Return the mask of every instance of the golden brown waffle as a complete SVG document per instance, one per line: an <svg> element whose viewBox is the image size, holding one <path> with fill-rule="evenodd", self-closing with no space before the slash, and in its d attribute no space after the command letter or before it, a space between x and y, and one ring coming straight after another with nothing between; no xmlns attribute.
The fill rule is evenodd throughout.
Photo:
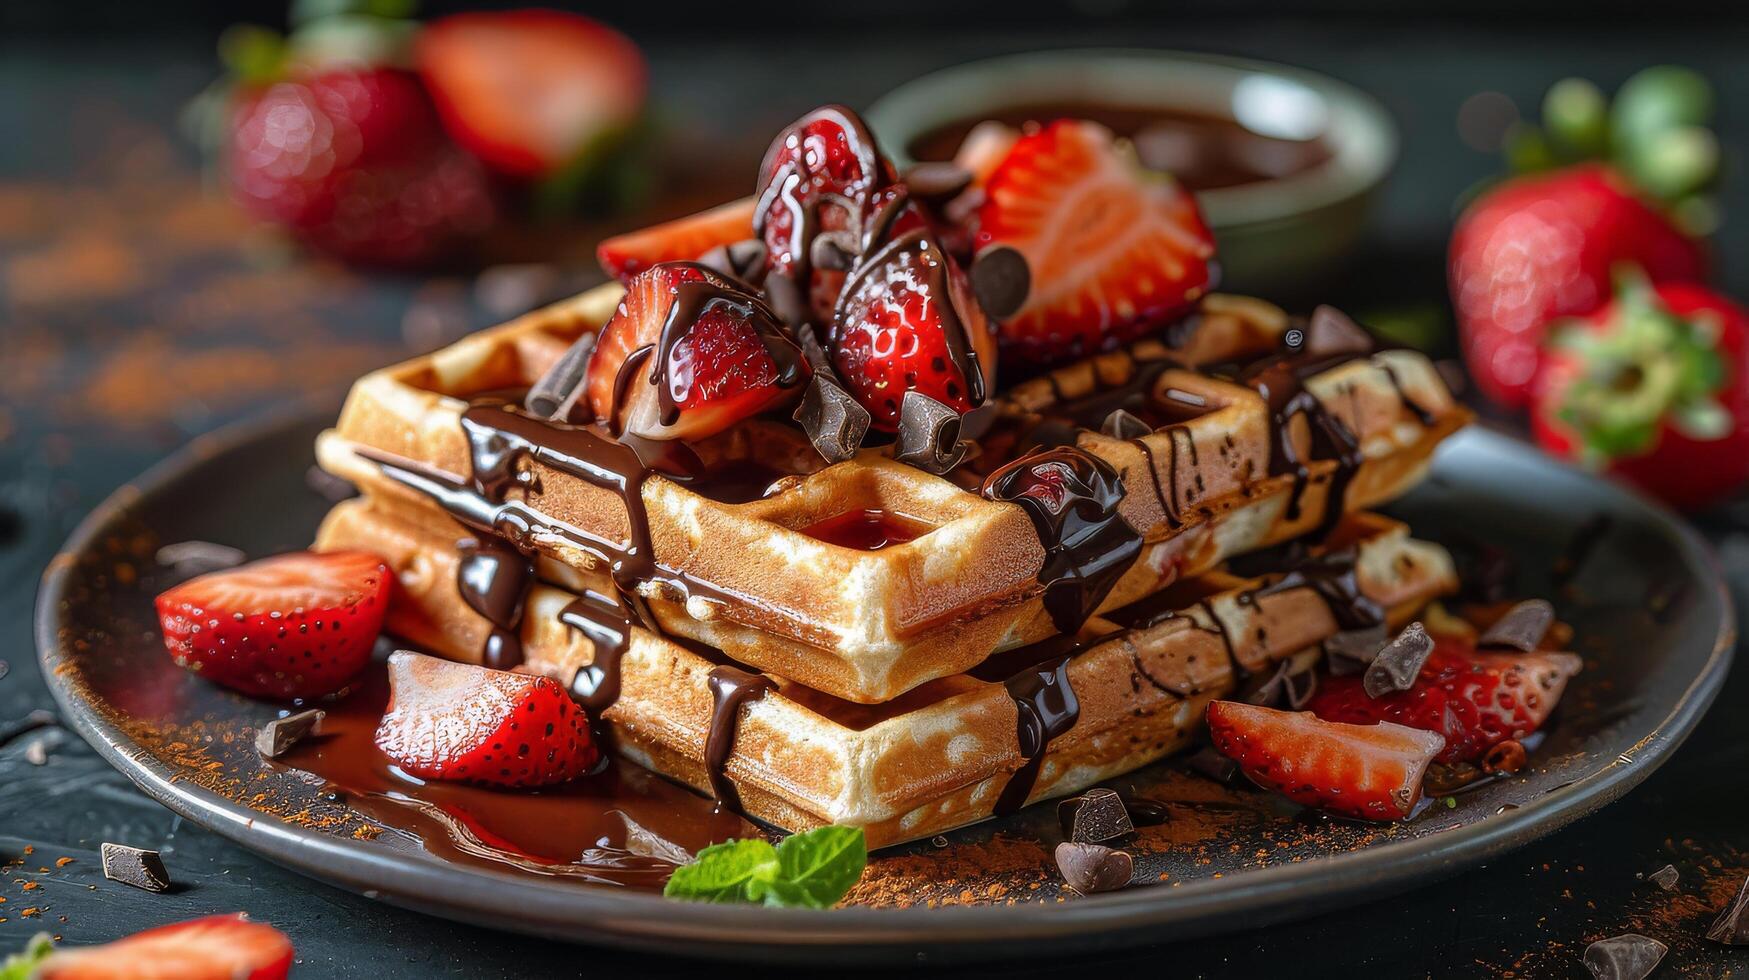
<svg viewBox="0 0 1749 980"><path fill-rule="evenodd" d="M730 737L720 764L748 815L791 831L832 823L863 827L875 847L934 834L987 818L1026 761L1018 741L1016 701L999 679L1015 667L1001 656L971 672L940 677L882 705L856 705L777 675L768 694L730 712ZM1272 591L1256 581L1216 572L1181 582L1146 603L1088 621L1077 647L1057 648L1080 708L1074 725L1048 742L1023 801L1066 794L1155 760L1187 743L1210 699L1230 694L1240 681L1234 663L1256 676L1285 661L1308 667L1322 642L1339 628L1330 605L1309 586ZM318 549L366 548L385 557L400 579L387 622L391 633L460 661L477 658L488 626L465 605L457 589L455 535L445 519L389 501L364 498L335 506L319 532ZM712 782L707 753L715 713L709 676L725 662L716 653L637 629L621 661L619 698L601 713L617 750L628 758L702 790ZM1334 538L1356 548L1354 580L1359 593L1380 604L1389 623L1400 624L1432 598L1456 588L1456 576L1443 548L1410 539L1405 525L1370 515L1354 515ZM597 656L589 642L559 619L576 594L547 583L534 586L520 630L528 668L567 681ZM542 579L564 581L576 573L563 563L544 561Z"/></svg>
<svg viewBox="0 0 1749 980"><path fill-rule="evenodd" d="M721 649L734 659L844 699L875 704L974 666L993 652L1035 642L1058 632L1041 599L1039 571L1047 556L1024 510L869 451L824 469L799 431L755 419L694 448L708 466L733 468L752 461L787 475L782 491L758 500L690 486L658 474L640 484L652 558L669 575L639 586L663 630ZM1305 388L1357 438L1360 461L1338 506L1327 507L1338 466L1334 460L1311 461L1301 475L1270 472L1273 425L1269 408L1253 388L1174 366L1240 361L1277 346L1290 321L1280 310L1260 301L1213 295L1173 349L1154 341L1084 361L1014 388L993 408L994 427L965 473L977 474L999 460L1004 435L1054 412L1105 414L1100 399L1127 385L1154 406L1176 406L1173 421L1134 439L1099 434L1100 418L1087 417L1069 440L1116 468L1125 490L1119 512L1145 538L1141 554L1097 608L1122 606L1239 553L1307 534L1341 511L1370 507L1399 494L1421 475L1437 443L1467 420L1424 357L1394 350L1342 363L1305 379ZM464 485L474 469L460 420L470 397L529 386L580 335L612 315L620 287L604 287L357 382L335 428L318 441L320 465L383 499L437 513L430 497L404 481ZM532 527L523 543L596 578L594 587L608 592L595 543L636 541L632 518L619 495L579 478L573 470L536 459L528 467L526 489L511 491ZM841 547L804 533L821 520L860 510L902 514L932 528L917 539L875 551ZM1302 423L1291 437L1303 457L1310 437ZM385 459L401 474L401 483L384 474Z"/></svg>

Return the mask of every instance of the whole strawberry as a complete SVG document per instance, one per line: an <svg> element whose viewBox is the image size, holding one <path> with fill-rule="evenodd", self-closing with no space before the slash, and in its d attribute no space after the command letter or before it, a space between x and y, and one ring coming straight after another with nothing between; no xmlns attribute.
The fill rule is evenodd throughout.
<svg viewBox="0 0 1749 980"><path fill-rule="evenodd" d="M1531 415L1537 443L1553 453L1620 477L1684 510L1703 509L1749 481L1749 331L1749 311L1704 287L1690 284L1629 282L1615 300L1588 318L1559 326L1549 341Z"/></svg>
<svg viewBox="0 0 1749 980"><path fill-rule="evenodd" d="M1569 78L1552 87L1544 104L1542 129L1521 124L1509 134L1508 154L1520 175L1480 195L1461 215L1450 243L1448 275L1464 359L1480 391L1509 408L1527 403L1542 361L1542 343L1552 323L1561 318L1589 314L1610 300L1612 275L1622 263L1639 267L1653 282L1702 280L1707 267L1698 233L1708 225L1711 206L1703 194L1718 169L1718 144L1704 125L1711 112L1711 96L1704 80L1680 68L1647 69L1625 83L1612 105L1588 82Z"/></svg>
<svg viewBox="0 0 1749 980"><path fill-rule="evenodd" d="M282 226L300 240L348 261L382 266L412 266L432 261L490 225L497 214L490 188L478 162L448 143L429 98L414 75L391 67L331 69L250 88L237 95L223 151L234 198L255 216Z"/></svg>

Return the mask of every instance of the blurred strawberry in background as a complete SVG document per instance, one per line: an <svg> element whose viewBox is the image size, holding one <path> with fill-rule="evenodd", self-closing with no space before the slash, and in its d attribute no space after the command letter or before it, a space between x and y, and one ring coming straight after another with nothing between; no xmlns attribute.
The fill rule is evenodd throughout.
<svg viewBox="0 0 1749 980"><path fill-rule="evenodd" d="M425 26L410 19L411 4L405 0L301 0L291 6L289 35L250 25L233 28L221 39L220 52L230 74L196 102L189 114L235 200L252 215L314 248L355 264L411 268L457 258L502 219L617 209L640 192L643 169L634 164L642 141L646 69L641 55L627 38L588 18L554 11L530 10L455 15Z"/></svg>

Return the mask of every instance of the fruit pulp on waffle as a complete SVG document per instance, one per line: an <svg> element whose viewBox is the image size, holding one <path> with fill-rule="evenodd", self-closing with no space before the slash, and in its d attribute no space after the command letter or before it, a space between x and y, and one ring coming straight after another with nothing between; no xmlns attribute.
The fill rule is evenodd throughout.
<svg viewBox="0 0 1749 980"><path fill-rule="evenodd" d="M1297 318L1264 301L1215 293L1216 248L1187 190L1139 166L1126 143L1086 120L977 128L953 162L898 173L852 110L828 105L791 124L771 144L749 199L604 242L601 263L620 281L359 380L317 460L363 493L333 509L318 534L318 552L376 555L396 580L382 626L410 645L330 707L332 735L281 760L329 779L372 819L411 830L440 856L649 887L710 842L835 824L860 828L871 848L922 838L1094 786L1207 738L1261 786L1356 819L1405 820L1424 802L1424 777L1451 785L1514 765L1578 668L1546 603L1445 608L1460 586L1450 554L1371 510L1408 490L1467 415L1420 353L1382 348L1354 321L1327 306Z"/></svg>

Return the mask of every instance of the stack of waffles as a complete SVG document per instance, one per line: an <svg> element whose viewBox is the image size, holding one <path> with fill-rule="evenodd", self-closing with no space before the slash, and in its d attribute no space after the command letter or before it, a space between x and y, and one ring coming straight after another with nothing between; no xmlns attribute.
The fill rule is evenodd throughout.
<svg viewBox="0 0 1749 980"><path fill-rule="evenodd" d="M889 445L829 465L793 424L757 415L690 446L610 439L600 428L555 421L525 405L528 389L614 314L623 290L612 284L357 381L336 426L318 440L319 464L363 492L333 509L319 532L319 549L365 549L384 556L400 578L387 629L441 657L552 676L570 687L614 752L784 830L858 825L874 847L932 835L1095 784L1186 747L1211 699L1277 696L1335 644L1372 644L1457 584L1450 556L1372 509L1406 490L1423 474L1438 443L1468 421L1429 362L1416 352L1378 349L1333 309L1301 321L1260 300L1214 294L1161 337L1076 362L1000 391L967 425L969 457L942 477L895 460Z"/></svg>

